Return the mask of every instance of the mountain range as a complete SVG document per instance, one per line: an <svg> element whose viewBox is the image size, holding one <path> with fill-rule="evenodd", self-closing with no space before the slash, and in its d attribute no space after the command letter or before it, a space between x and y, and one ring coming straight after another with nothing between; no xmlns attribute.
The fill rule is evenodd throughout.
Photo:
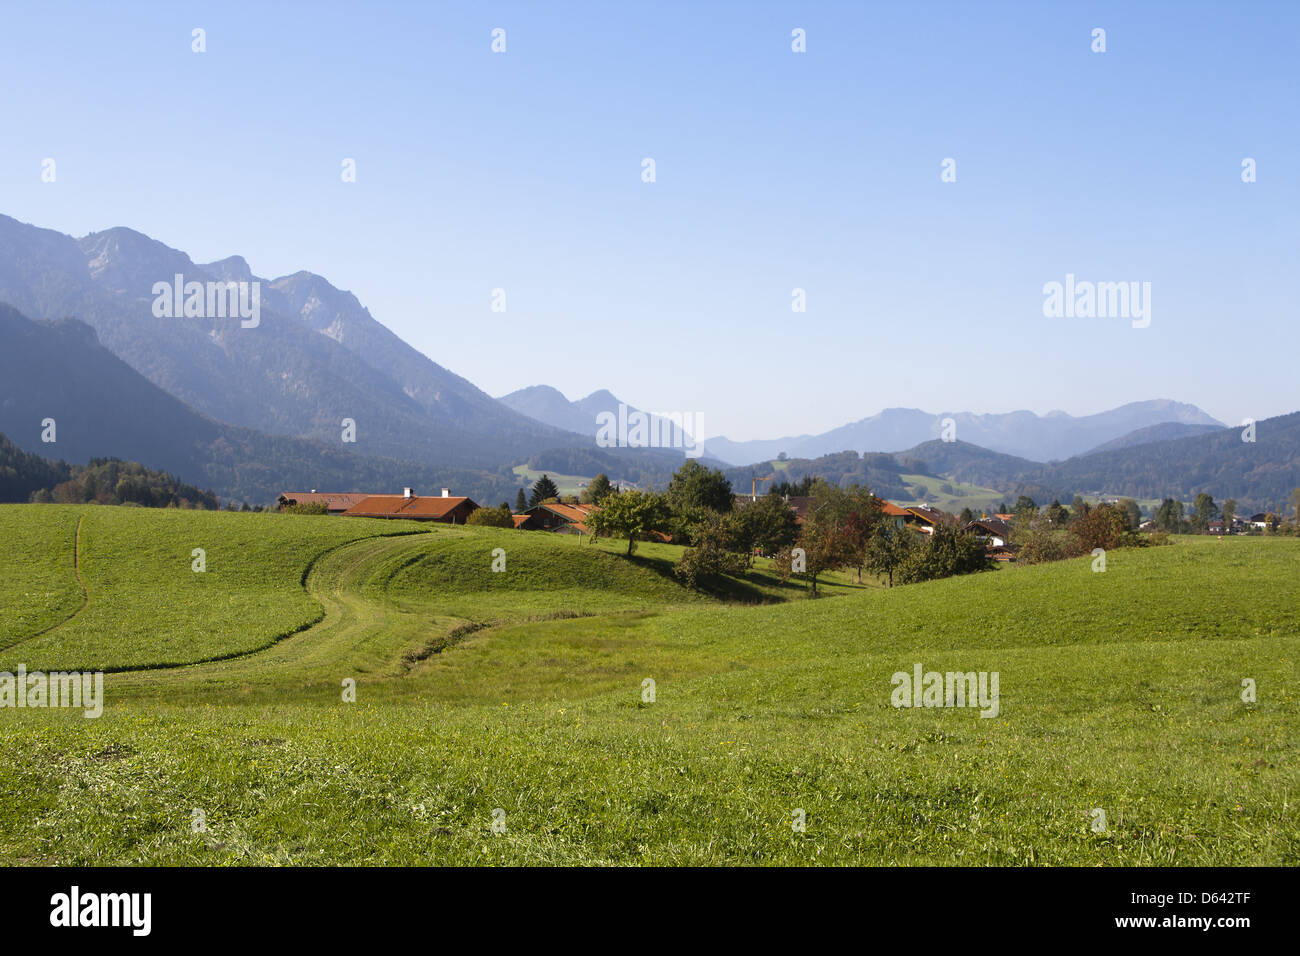
<svg viewBox="0 0 1300 956"><path fill-rule="evenodd" d="M550 447L589 441L519 414L409 346L371 316L353 295L306 271L272 280L258 279L240 256L198 266L187 255L131 229L118 227L77 239L0 216L0 299L32 319L77 318L94 329L101 344L158 387L215 420L268 433L341 443L344 418L356 422L354 451L452 467L497 468L505 456L519 458ZM154 283L171 283L176 274L194 282L229 281L260 282L262 308L258 326L245 329L238 318L167 318L154 315Z"/></svg>
<svg viewBox="0 0 1300 956"><path fill-rule="evenodd" d="M354 295L305 270L274 279L259 278L240 255L197 265L187 254L121 226L77 238L0 217L0 387L0 429L25 451L77 462L106 455L133 459L228 497L265 503L289 487L361 490L448 486L489 503L510 498L531 470L589 477L599 470L616 480L660 488L682 460L682 448L596 448L596 417L626 405L606 389L572 402L552 386L534 385L496 399L408 345L373 317ZM1154 399L1091 415L938 413L895 407L820 434L743 442L708 438L701 461L748 475L782 454L792 462L819 462L842 477L897 484L904 461L925 463L925 472L1001 489L1037 488L1063 494L1094 489L1145 497L1199 490L1216 481L1240 499L1255 501L1300 482L1289 416L1259 423L1259 445L1236 447L1237 433L1193 405ZM187 282L256 283L260 291L259 321L245 324L238 316L173 318L159 308L155 288L179 275ZM57 419L57 454L39 439L44 418ZM349 441L345 421L355 423L355 441Z"/></svg>
<svg viewBox="0 0 1300 956"><path fill-rule="evenodd" d="M808 475L845 483L864 483L883 496L908 500L905 475L931 476L994 490L1009 501L1021 494L1032 496L1041 506L1056 498L1067 503L1077 494L1159 500L1168 497L1190 502L1200 492L1208 492L1219 502L1234 497L1241 509L1286 511L1291 492L1300 486L1300 411L1259 421L1250 440L1243 440L1243 430L1220 428L1188 436L1101 449L1054 463L1040 463L960 441L931 440L894 454L839 452L812 459L786 459L779 476L793 483ZM764 477L773 471L770 462L726 470L735 488L747 489L750 477Z"/></svg>
<svg viewBox="0 0 1300 956"><path fill-rule="evenodd" d="M1076 417L1057 411L1041 416L1025 410L996 415L965 412L934 414L917 409L893 408L817 435L735 442L723 437L710 438L703 444L706 457L735 467L775 459L784 453L788 458L815 459L849 449L865 452L900 452L942 435L945 419L951 419L954 436L989 449L1033 461L1057 460L1089 452L1205 433L1226 427L1196 406L1167 400L1153 400L1132 403L1092 415ZM596 415L627 405L604 388L573 402L551 385L533 385L499 397L501 402L536 421L571 431L593 433Z"/></svg>
<svg viewBox="0 0 1300 956"><path fill-rule="evenodd" d="M693 416L684 417L680 423L651 412L647 412L623 402L607 390L601 389L579 400L570 401L557 389L543 384L524 388L500 397L499 401L511 408L539 422L589 436L596 436L598 432L597 422L603 416L612 416L613 420L626 419L636 413L643 414L654 435L666 437L663 447L677 448L694 450L694 440L691 431Z"/></svg>
<svg viewBox="0 0 1300 956"><path fill-rule="evenodd" d="M820 434L752 441L734 442L724 437L709 438L706 445L707 454L733 464L777 458L782 453L794 458L813 458L844 450L898 452L944 435L945 420L951 420L951 433L956 439L1040 463L1077 456L1143 429L1162 426L1166 429L1159 437L1176 437L1170 432L1182 429L1178 436L1225 426L1196 406L1167 400L1133 402L1104 412L1077 417L1056 410L1041 416L1029 411L988 414L965 412L934 413L912 408L892 408Z"/></svg>
<svg viewBox="0 0 1300 956"><path fill-rule="evenodd" d="M353 453L340 443L271 435L218 421L189 406L139 374L98 342L95 331L75 318L49 323L35 322L0 303L0 431L25 451L80 464L97 457L119 457L162 469L225 498L269 504L281 491L320 488L381 491L410 486L420 489L455 488L489 503L512 500L519 483L507 466L493 471L455 468ZM43 423L52 418L54 442L42 442Z"/></svg>

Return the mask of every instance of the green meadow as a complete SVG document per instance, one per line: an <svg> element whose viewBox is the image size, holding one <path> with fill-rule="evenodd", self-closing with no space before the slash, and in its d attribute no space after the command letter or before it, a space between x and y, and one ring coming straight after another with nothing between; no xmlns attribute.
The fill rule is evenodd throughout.
<svg viewBox="0 0 1300 956"><path fill-rule="evenodd" d="M537 532L325 517L44 505L0 505L0 670L105 670L103 716L89 720L76 710L0 708L0 853L8 863L44 864L1159 865L1299 864L1300 539L1180 537L1170 546L1109 553L1105 573L1093 573L1091 557L889 589L851 574L831 574L814 601L799 582L782 583L761 560L749 574L689 592L670 573L680 548L647 542L628 560L624 543ZM920 663L925 670L999 673L999 715L983 719L976 707L894 708L891 677ZM1247 678L1258 696L1242 701Z"/></svg>
<svg viewBox="0 0 1300 956"><path fill-rule="evenodd" d="M901 475L912 498L895 502L902 506L927 505L953 513L959 513L966 507L977 513L996 510L999 504L1015 498L991 488L939 477L911 474Z"/></svg>

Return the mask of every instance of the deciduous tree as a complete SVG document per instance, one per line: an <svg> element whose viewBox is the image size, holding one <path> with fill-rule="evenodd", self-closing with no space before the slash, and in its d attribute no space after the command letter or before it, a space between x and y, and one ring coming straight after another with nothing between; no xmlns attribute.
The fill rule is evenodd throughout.
<svg viewBox="0 0 1300 956"><path fill-rule="evenodd" d="M694 459L689 459L672 475L666 495L674 509L706 508L719 513L730 512L733 503L731 483L721 470L707 468Z"/></svg>
<svg viewBox="0 0 1300 956"><path fill-rule="evenodd" d="M609 495L604 500L601 509L589 515L586 522L594 536L626 537L628 541L628 557L634 554L636 541L645 534L659 529L669 520L670 510L664 497L659 494L634 490L627 490Z"/></svg>

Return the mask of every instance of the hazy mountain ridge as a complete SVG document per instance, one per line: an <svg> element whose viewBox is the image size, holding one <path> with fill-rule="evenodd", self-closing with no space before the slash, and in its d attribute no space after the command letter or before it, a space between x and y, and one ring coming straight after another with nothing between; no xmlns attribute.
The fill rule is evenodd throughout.
<svg viewBox="0 0 1300 956"><path fill-rule="evenodd" d="M1040 462L1064 460L1142 428L1170 422L1225 427L1195 405L1165 400L1154 400L1131 403L1091 415L1075 417L1056 410L1041 416L1026 410L999 413L944 412L936 414L913 408L892 408L820 434L734 443L723 436L707 440L708 453L723 460L738 463L774 459L782 452L793 458L814 458L848 449L864 452L901 452L929 440L943 438L945 419L952 419L956 439L996 451Z"/></svg>
<svg viewBox="0 0 1300 956"><path fill-rule="evenodd" d="M1089 450L1083 454L1088 455L1106 451L1117 450L1158 441L1162 441L1210 433L1219 430L1222 426L1206 424L1194 424L1178 422L1165 422L1135 430Z"/></svg>
<svg viewBox="0 0 1300 956"><path fill-rule="evenodd" d="M498 401L537 421L575 432L580 431L594 435L596 425L594 416L588 417L585 412L556 389L545 385L533 385L498 397Z"/></svg>
<svg viewBox="0 0 1300 956"><path fill-rule="evenodd" d="M1029 494L1042 504L1056 497L1064 501L1077 493L1160 499L1167 497L1189 500L1206 491L1220 502L1230 497L1253 509L1282 508L1292 489L1300 486L1300 411L1256 422L1255 442L1244 442L1239 428L1214 428L1208 432L1097 451L1048 465L998 453L964 442L927 441L894 457L926 463L928 473L1006 491L1008 495Z"/></svg>
<svg viewBox="0 0 1300 956"><path fill-rule="evenodd" d="M501 403L539 422L576 432L594 441L598 430L597 418L604 413L611 413L618 420L620 406L624 406L628 415L637 412L647 413L657 432L669 424L662 416L627 404L605 389L600 389L581 399L569 401L559 390L547 385L535 385L520 389L498 398ZM693 447L691 428L682 428L684 435L681 440L684 445ZM682 423L687 426L693 425L689 420ZM706 447L705 452L712 455L711 450Z"/></svg>

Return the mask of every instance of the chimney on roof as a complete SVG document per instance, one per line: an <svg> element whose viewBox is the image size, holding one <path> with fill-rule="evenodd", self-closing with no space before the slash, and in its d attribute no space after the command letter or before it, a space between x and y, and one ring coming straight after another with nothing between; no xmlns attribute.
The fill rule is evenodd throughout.
<svg viewBox="0 0 1300 956"><path fill-rule="evenodd" d="M450 497L450 492L448 488L441 488L441 497L446 498Z"/></svg>
<svg viewBox="0 0 1300 956"><path fill-rule="evenodd" d="M403 498L409 499L413 497L413 493L412 488L408 487L404 487L403 492Z"/></svg>

